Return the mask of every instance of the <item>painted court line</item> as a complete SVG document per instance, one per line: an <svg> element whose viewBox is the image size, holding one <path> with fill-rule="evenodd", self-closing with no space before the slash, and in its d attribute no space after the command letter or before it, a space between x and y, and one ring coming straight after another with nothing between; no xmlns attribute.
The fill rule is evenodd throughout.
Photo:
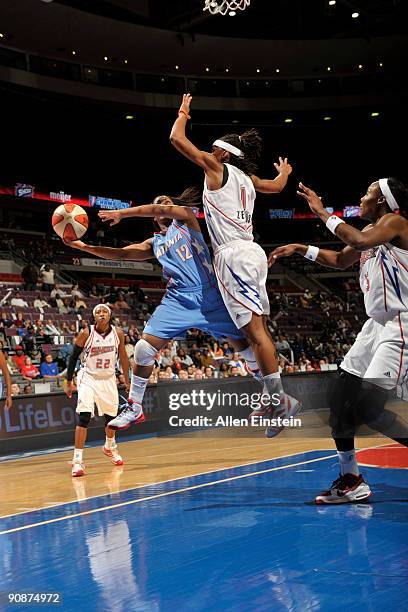
<svg viewBox="0 0 408 612"><path fill-rule="evenodd" d="M157 486L171 482L176 482L176 481L214 473L258 464L297 456L301 454L306 454L314 452L332 452L334 449L312 449L310 450L282 455L268 459L265 459L253 461L247 463L224 467L216 469L178 477L152 483L148 483L135 487L130 487L125 489L121 489L118 493L125 493L130 491L134 491L148 487ZM29 512L34 512L70 504L78 503L111 495L108 493L100 493L102 494L86 497L80 500L75 499L65 502L56 503L54 506L46 508L43 506L36 508L32 508ZM27 509L19 512L0 516L0 520L28 513ZM239 448L243 448L241 447L228 447L228 449ZM181 454L188 452L184 450ZM224 448L218 450L228 450ZM156 457L161 455L152 455Z"/></svg>
<svg viewBox="0 0 408 612"><path fill-rule="evenodd" d="M281 470L308 464L333 458L337 458L337 453L323 457L295 463L283 466L274 467L259 471L226 478L210 482L161 493L134 500L123 502L70 515L47 520L11 529L0 531L0 535L4 535L58 522L64 521L70 519L93 514L122 507L133 505L139 503L190 491L219 484Z"/></svg>

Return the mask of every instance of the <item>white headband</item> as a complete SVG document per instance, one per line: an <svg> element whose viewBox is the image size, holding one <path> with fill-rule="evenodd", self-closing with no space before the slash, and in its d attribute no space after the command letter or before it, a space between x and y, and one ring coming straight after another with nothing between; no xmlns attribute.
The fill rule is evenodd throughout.
<svg viewBox="0 0 408 612"><path fill-rule="evenodd" d="M388 179L384 178L379 180L379 186L382 193L385 198L388 205L391 209L394 212L398 210L399 210L399 206L395 198L392 193L390 188L388 184Z"/></svg>
<svg viewBox="0 0 408 612"><path fill-rule="evenodd" d="M109 312L110 316L112 314L111 311L110 307L106 304L101 304L103 303L96 305L93 310L93 316L95 316L96 311L101 307L105 308Z"/></svg>
<svg viewBox="0 0 408 612"><path fill-rule="evenodd" d="M216 146L225 150L238 157L243 157L244 153L238 148L233 145L222 140L218 139L214 141L213 146Z"/></svg>

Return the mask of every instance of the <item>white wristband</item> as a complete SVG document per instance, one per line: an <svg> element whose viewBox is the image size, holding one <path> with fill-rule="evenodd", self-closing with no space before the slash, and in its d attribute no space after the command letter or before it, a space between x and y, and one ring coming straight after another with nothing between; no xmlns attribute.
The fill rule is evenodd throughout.
<svg viewBox="0 0 408 612"><path fill-rule="evenodd" d="M335 236L336 234L336 228L341 224L345 222L334 214L327 219L326 226L329 231L331 231Z"/></svg>
<svg viewBox="0 0 408 612"><path fill-rule="evenodd" d="M311 261L316 261L317 258L319 253L319 248L315 246L309 245L307 251L304 256L306 258Z"/></svg>

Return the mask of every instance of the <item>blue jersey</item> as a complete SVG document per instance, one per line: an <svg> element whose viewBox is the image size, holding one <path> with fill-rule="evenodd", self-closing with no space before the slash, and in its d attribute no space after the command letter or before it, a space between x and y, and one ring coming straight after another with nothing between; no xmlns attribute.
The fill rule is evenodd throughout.
<svg viewBox="0 0 408 612"><path fill-rule="evenodd" d="M209 251L201 232L190 228L186 225L174 220L167 230L165 234L159 233L155 234L152 241L152 248L156 257L163 268L163 276L168 282L168 288L190 288L217 285Z"/></svg>

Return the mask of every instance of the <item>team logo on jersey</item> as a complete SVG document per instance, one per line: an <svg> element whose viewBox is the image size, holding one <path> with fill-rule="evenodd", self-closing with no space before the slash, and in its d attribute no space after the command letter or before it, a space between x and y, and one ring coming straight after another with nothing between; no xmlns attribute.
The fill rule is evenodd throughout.
<svg viewBox="0 0 408 612"><path fill-rule="evenodd" d="M249 285L244 281L227 265L227 266L231 273L234 278L237 282L241 288L239 292L247 299L253 303L258 309L262 309L260 302L260 295L257 290Z"/></svg>
<svg viewBox="0 0 408 612"><path fill-rule="evenodd" d="M394 290L398 298L405 307L405 305L402 299L401 290L398 277L400 273L398 266L394 265L389 266L389 260L384 252L381 251L381 259L383 267Z"/></svg>
<svg viewBox="0 0 408 612"><path fill-rule="evenodd" d="M113 345L109 345L111 346L93 347L91 348L90 355L92 357L110 352L115 351L115 346Z"/></svg>

